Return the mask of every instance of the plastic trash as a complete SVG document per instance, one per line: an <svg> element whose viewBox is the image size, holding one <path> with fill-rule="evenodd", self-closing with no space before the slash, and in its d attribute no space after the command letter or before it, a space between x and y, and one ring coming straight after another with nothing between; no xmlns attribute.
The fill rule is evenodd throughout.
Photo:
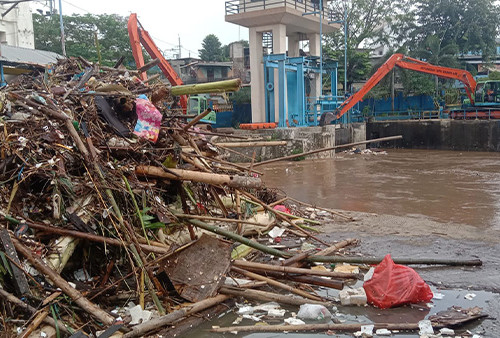
<svg viewBox="0 0 500 338"><path fill-rule="evenodd" d="M317 320L321 320L331 318L331 315L332 316L330 312L325 306L317 304L304 304L302 305L301 305L298 314L297 312L297 317L301 319Z"/></svg>
<svg viewBox="0 0 500 338"><path fill-rule="evenodd" d="M406 266L395 264L390 255L386 255L382 262L376 266L373 276L369 281L364 282L363 287L366 292L368 302L380 308L389 308L405 304L409 304L423 302L427 302L432 299L433 294L430 288L415 270Z"/></svg>
<svg viewBox="0 0 500 338"><path fill-rule="evenodd" d="M361 330L354 333L354 336L359 337L367 338L369 337L373 337L373 333L374 325L362 325L360 328Z"/></svg>
<svg viewBox="0 0 500 338"><path fill-rule="evenodd" d="M341 290L339 293L339 297L342 305L365 305L367 302L367 296L364 289L362 288L354 289L346 288L348 289Z"/></svg>
<svg viewBox="0 0 500 338"><path fill-rule="evenodd" d="M377 329L375 333L378 336L391 336L392 334L393 333L389 330L384 328L382 329Z"/></svg>
<svg viewBox="0 0 500 338"><path fill-rule="evenodd" d="M454 336L455 334L454 330L453 329L445 328L441 328L439 332L442 336Z"/></svg>
<svg viewBox="0 0 500 338"><path fill-rule="evenodd" d="M434 330L433 330L431 321L429 320L421 320L423 321L419 321L418 325L420 330L419 329L419 334L420 336L427 335L432 335L434 334Z"/></svg>
<svg viewBox="0 0 500 338"><path fill-rule="evenodd" d="M292 214L290 209L283 205L277 205L273 207L273 209L284 213L291 214Z"/></svg>
<svg viewBox="0 0 500 338"><path fill-rule="evenodd" d="M296 318L290 317L291 318L287 318L283 321L287 324L292 325L304 325L305 323L305 322L301 320Z"/></svg>
<svg viewBox="0 0 500 338"><path fill-rule="evenodd" d="M138 136L156 142L158 138L162 118L162 114L158 110L149 100L139 98L135 100L136 106L137 122L133 133Z"/></svg>

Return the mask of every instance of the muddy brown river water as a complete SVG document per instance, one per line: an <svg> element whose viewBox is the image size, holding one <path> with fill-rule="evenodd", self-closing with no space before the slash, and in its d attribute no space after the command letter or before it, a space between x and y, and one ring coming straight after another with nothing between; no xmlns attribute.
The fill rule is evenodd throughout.
<svg viewBox="0 0 500 338"><path fill-rule="evenodd" d="M339 218L330 224L319 227L322 233L318 235L328 243L354 237L361 239L361 245L351 250L364 256L383 256L389 253L394 257L480 259L484 262L482 267L466 267L420 266L415 268L425 281L430 284L433 291L445 294L444 300L433 300L431 309L423 314L418 308L406 307L383 310L368 307L340 308L339 318L351 323L368 320L395 322L416 322L428 315L455 305L466 307L480 306L491 318L457 330L457 337L470 337L474 334L484 338L500 338L500 229L500 153L492 153L409 150L388 149L386 154L356 154L339 153L336 158L277 163L259 169L264 171L263 179L267 186L283 190L289 196L315 205L341 210L356 219L352 223ZM207 333L212 325L230 326L237 316L233 310L228 310L226 314L197 328L189 337L207 337L222 338L230 335ZM231 336L253 338L284 337L307 337L328 336L324 333L275 333L249 334L239 333ZM418 333L405 333L401 332L391 337L419 337ZM471 302L463 297L473 291L477 296ZM240 325L256 325L250 320L244 320ZM352 335L336 333L335 337L352 337ZM277 319L274 324L281 323L283 319Z"/></svg>
<svg viewBox="0 0 500 338"><path fill-rule="evenodd" d="M464 223L480 228L491 228L500 230L500 154L496 153L412 150L388 150L387 155L371 155L339 153L335 159L323 159L281 163L265 168L263 178L267 185L281 189L291 196L316 205L338 209L403 216L420 215L442 222Z"/></svg>

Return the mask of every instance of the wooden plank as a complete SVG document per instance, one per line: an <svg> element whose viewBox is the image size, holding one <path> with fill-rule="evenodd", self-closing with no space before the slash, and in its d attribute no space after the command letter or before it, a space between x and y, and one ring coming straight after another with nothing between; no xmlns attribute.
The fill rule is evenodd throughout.
<svg viewBox="0 0 500 338"><path fill-rule="evenodd" d="M9 234L7 230L1 227L0 232L0 243L5 254L17 264L9 264L11 268L13 275L13 279L16 295L21 296L30 294L28 282L25 275L22 270L15 265L21 266L18 256Z"/></svg>

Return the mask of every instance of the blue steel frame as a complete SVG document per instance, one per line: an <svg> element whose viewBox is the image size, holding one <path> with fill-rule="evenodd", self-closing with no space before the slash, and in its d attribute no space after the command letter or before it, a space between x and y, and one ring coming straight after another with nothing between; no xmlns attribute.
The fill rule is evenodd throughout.
<svg viewBox="0 0 500 338"><path fill-rule="evenodd" d="M340 104L342 100L339 101L337 95L337 62L330 62L323 68L318 66L318 61L314 58L298 57L288 57L284 54L273 54L264 56L265 109L266 122L275 122L275 112L276 106L274 89L275 75L275 70L278 69L278 105L279 115L278 127L282 128L287 127L287 121L289 126L313 126L318 125L317 116L327 110L335 109ZM305 78L306 74L311 72L319 75L321 71L324 73L331 71L331 95L326 96L322 96L318 98L306 97L305 88ZM313 99L312 105L306 101ZM311 105L315 108L312 110L307 107ZM316 106L319 106L320 112L317 111Z"/></svg>

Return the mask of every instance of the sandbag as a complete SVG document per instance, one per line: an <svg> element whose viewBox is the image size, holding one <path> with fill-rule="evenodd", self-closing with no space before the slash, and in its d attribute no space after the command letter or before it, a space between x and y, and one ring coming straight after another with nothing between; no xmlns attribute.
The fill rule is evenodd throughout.
<svg viewBox="0 0 500 338"><path fill-rule="evenodd" d="M363 286L366 293L368 302L380 308L390 308L405 304L424 302L430 301L433 296L431 289L419 275L416 271L409 267L400 265L394 263L390 255L386 255L381 263L376 266L373 276L370 280L366 281Z"/></svg>

